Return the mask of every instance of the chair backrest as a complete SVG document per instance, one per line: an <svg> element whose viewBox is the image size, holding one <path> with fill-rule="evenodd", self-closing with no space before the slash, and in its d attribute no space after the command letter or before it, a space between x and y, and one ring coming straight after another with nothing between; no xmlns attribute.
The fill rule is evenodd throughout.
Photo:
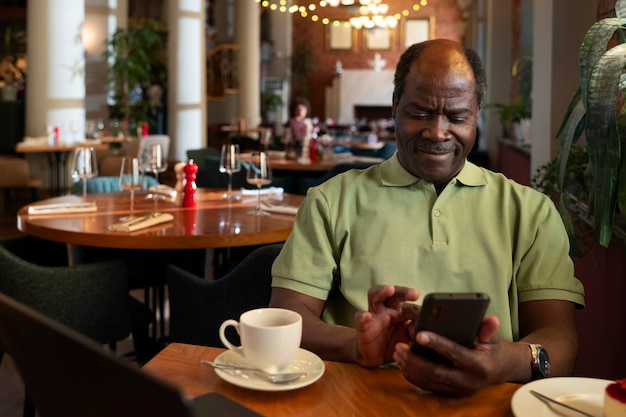
<svg viewBox="0 0 626 417"><path fill-rule="evenodd" d="M217 416L252 417L258 414L243 406L216 393L211 393L192 400L185 398L177 389L163 381L137 369L105 352L82 335L72 330L5 295L0 293L0 337L11 352L30 395L41 415L47 417L85 416L96 417L123 416L180 417L200 417Z"/></svg>
<svg viewBox="0 0 626 417"><path fill-rule="evenodd" d="M166 135L148 135L140 139L138 151L136 156L140 159L144 152L149 152L152 145L157 144L161 144L164 156L169 159L170 136Z"/></svg>
<svg viewBox="0 0 626 417"><path fill-rule="evenodd" d="M21 302L103 344L115 342L128 336L131 330L130 309L126 268L123 263L113 261L71 266L47 266L54 264L54 260L49 259L53 252L63 257L59 264L67 262L67 251L62 256L60 247L65 245L28 236L0 240L0 292L16 299ZM34 262L37 256L43 257L41 265ZM27 249L31 255L26 258L21 256Z"/></svg>
<svg viewBox="0 0 626 417"><path fill-rule="evenodd" d="M187 158L190 160L194 160L194 161L198 166L200 170L206 168L205 158L208 156L220 156L220 151L216 148L209 146L209 147L198 149L190 149L186 151Z"/></svg>
<svg viewBox="0 0 626 417"><path fill-rule="evenodd" d="M220 162L220 155L209 155L205 157L204 169L199 171L196 180L197 186L203 188L226 188L228 185L228 174L219 172ZM246 169L245 164L242 164L241 171L232 174L232 184L233 190L234 190L248 186L246 179Z"/></svg>
<svg viewBox="0 0 626 417"><path fill-rule="evenodd" d="M87 193L97 193L118 192L122 191L119 184L119 177L115 176L105 176L101 177L96 177L87 179ZM83 184L81 179L73 184L69 192L74 195L82 195ZM158 183L155 178L148 175L144 175L144 190L159 184Z"/></svg>
<svg viewBox="0 0 626 417"><path fill-rule="evenodd" d="M169 265L167 273L167 277L170 306L170 336L173 341L209 346L223 346L218 335L218 328L224 320L231 318L238 319L243 312L268 305L271 293L271 268L282 247L281 243L262 246L256 249L251 253L226 275L216 280L210 281L175 266ZM234 335L229 339L237 340Z"/></svg>

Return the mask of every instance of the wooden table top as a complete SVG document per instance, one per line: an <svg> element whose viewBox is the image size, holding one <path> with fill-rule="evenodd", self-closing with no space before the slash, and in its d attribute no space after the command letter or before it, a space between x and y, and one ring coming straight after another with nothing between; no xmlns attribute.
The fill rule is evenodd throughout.
<svg viewBox="0 0 626 417"><path fill-rule="evenodd" d="M265 392L250 390L232 385L220 378L214 370L200 364L200 359L214 360L224 349L171 343L141 369L176 386L187 396L193 398L207 393L216 391L268 417L297 416L303 417L352 416L444 416L449 417L488 416L492 417L512 416L511 398L520 385L508 383L491 386L467 397L457 398L434 395L422 391L405 380L398 369L368 369L352 364L325 361L325 373L318 381L306 387L291 391Z"/></svg>
<svg viewBox="0 0 626 417"><path fill-rule="evenodd" d="M119 222L120 217L128 215L130 207L130 193L122 192L87 195L86 201L96 201L97 212L63 214L46 214L28 215L28 205L20 209L17 216L18 229L23 232L44 239L71 244L100 247L142 249L195 249L233 247L276 243L285 241L291 232L295 215L272 213L268 216L255 216L247 214L256 204L256 195L244 195L240 201L231 201L220 198L224 190L210 189L198 189L198 204L196 208L177 207L172 200L155 201L146 198L146 191L135 193L135 216L142 216L155 211L171 213L174 217L174 221L131 232L113 232L108 230L109 225ZM282 200L277 200L281 194L273 194L261 197L273 203L298 207L304 197L283 193ZM32 205L82 202L82 196L67 195L36 202Z"/></svg>
<svg viewBox="0 0 626 417"><path fill-rule="evenodd" d="M72 152L77 148L83 146L92 147L97 150L105 150L109 148L109 144L103 143L80 142L71 144L66 144L62 143L57 145L41 144L36 144L32 145L21 142L16 144L15 149L16 153L53 153Z"/></svg>

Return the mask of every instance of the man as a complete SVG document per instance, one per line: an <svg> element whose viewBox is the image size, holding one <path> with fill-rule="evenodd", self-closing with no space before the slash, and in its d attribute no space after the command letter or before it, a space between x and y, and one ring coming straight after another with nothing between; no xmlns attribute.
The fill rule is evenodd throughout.
<svg viewBox="0 0 626 417"><path fill-rule="evenodd" d="M576 357L578 342L575 326L575 307L584 305L583 285L574 278L566 232L552 202L544 195L465 161L474 143L479 114L485 96L486 84L484 70L475 53L450 40L433 40L414 45L403 54L396 69L392 111L396 126L397 154L389 160L363 171L350 171L310 190L301 207L291 235L273 266L273 288L270 306L293 309L303 315L303 347L329 360L348 361L372 368L395 361L407 379L423 389L455 395L469 394L488 385L505 381L526 382L546 371L536 353L549 351L552 376L570 374ZM431 332L412 333L419 308L413 303L430 292L486 292L492 300L472 350ZM412 339L450 359L452 365L431 362L408 349Z"/></svg>

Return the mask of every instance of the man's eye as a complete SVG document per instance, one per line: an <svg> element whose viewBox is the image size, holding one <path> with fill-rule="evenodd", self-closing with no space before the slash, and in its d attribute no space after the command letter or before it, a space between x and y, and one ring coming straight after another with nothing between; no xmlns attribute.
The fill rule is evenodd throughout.
<svg viewBox="0 0 626 417"><path fill-rule="evenodd" d="M423 120L425 120L429 118L429 114L428 113L420 112L412 112L414 113L410 113L410 117L414 119Z"/></svg>

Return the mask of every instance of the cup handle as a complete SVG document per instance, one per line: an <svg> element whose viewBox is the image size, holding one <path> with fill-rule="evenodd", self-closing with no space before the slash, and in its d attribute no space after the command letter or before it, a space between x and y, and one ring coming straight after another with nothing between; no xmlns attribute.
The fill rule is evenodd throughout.
<svg viewBox="0 0 626 417"><path fill-rule="evenodd" d="M220 339L225 346L229 349L243 356L243 351L241 346L236 346L231 343L227 338L225 334L226 327L233 326L239 335L240 334L239 329L239 324L236 320L232 319L228 319L222 323L219 329L219 335Z"/></svg>

